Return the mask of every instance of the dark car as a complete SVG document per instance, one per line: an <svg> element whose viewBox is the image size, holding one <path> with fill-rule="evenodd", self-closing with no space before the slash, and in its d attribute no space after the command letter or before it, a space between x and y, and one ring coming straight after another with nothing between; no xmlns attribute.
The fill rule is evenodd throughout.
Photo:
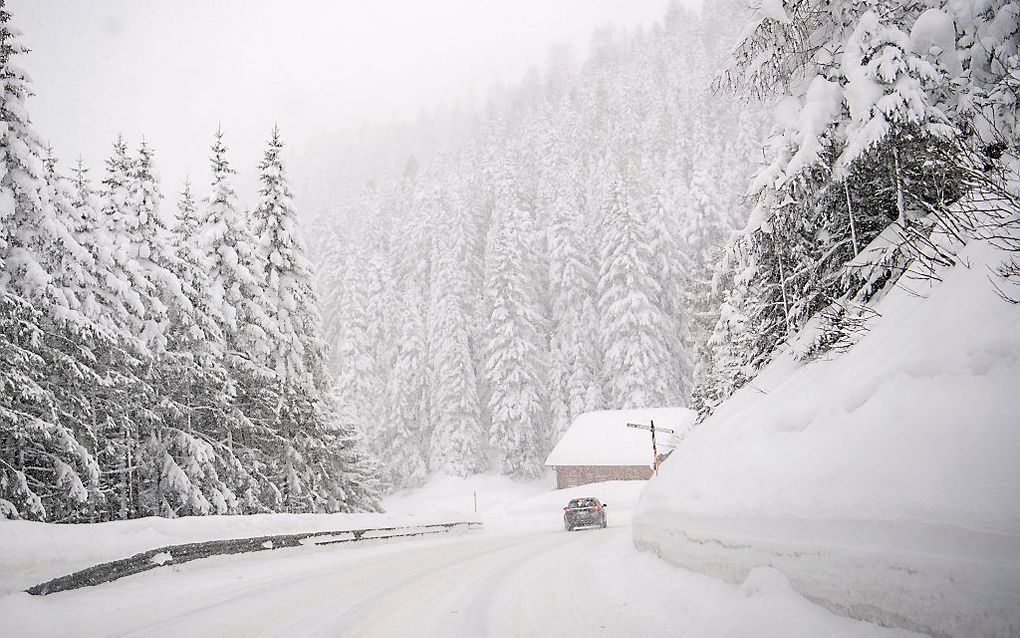
<svg viewBox="0 0 1020 638"><path fill-rule="evenodd" d="M564 527L568 531L581 527L600 527L605 528L607 524L605 509L607 505L600 502L597 498L590 497L572 499L564 509Z"/></svg>

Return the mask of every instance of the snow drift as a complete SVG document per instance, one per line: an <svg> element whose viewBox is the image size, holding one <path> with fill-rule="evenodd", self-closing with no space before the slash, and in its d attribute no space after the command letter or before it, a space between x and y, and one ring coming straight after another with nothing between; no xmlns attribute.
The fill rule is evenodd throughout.
<svg viewBox="0 0 1020 638"><path fill-rule="evenodd" d="M1003 254L985 244L974 243L960 251L960 265L944 273L940 283L903 278L874 306L880 316L872 321L869 332L847 353L805 363L798 360L796 343L786 349L685 439L643 493L634 515L634 542L673 563L740 583L757 566L771 566L786 574L795 590L826 607L855 617L936 634L1020 635L1020 307L1000 300L988 282L989 266L1000 263Z"/></svg>

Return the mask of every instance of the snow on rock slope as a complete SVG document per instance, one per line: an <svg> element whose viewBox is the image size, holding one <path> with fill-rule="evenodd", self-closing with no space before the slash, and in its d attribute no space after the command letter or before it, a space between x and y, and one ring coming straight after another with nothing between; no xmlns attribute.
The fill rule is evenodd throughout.
<svg viewBox="0 0 1020 638"><path fill-rule="evenodd" d="M643 493L634 515L635 544L679 565L739 583L757 566L772 566L787 575L797 592L834 610L861 618L939 635L1020 635L1020 307L1003 302L988 283L988 265L1001 262L1000 252L976 242L961 251L963 264L945 272L941 284L904 279L875 305L880 316L852 351L803 364L788 351L781 354L685 439Z"/></svg>

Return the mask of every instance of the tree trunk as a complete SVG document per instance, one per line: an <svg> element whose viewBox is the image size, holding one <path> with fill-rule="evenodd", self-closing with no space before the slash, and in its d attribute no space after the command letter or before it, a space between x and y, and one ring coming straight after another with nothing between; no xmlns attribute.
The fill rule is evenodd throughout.
<svg viewBox="0 0 1020 638"><path fill-rule="evenodd" d="M906 216L902 177L898 154L898 151L894 146L893 150L894 166L894 175L896 190L896 200L898 215L898 221L901 227L905 229L907 220Z"/></svg>
<svg viewBox="0 0 1020 638"><path fill-rule="evenodd" d="M848 213L849 225L855 257L859 254L859 246L856 232L853 211L847 182L845 179L843 183Z"/></svg>

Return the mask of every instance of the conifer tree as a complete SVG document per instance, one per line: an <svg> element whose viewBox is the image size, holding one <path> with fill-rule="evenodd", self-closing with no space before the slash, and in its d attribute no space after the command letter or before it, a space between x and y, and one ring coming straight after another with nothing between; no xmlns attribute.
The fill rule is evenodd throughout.
<svg viewBox="0 0 1020 638"><path fill-rule="evenodd" d="M661 294L656 302L667 325L664 335L668 357L666 362L668 369L663 372L670 386L669 400L679 405L686 405L691 389L692 358L690 351L692 340L688 302L685 296L685 290L690 284L690 272L681 253L681 244L678 236L681 211L669 206L663 189L656 185L635 204L643 208L649 231L652 269Z"/></svg>
<svg viewBox="0 0 1020 638"><path fill-rule="evenodd" d="M128 155L127 144L120 134L113 144L113 151L106 161L106 172L102 183L100 216L105 238L109 245L112 267L117 277L128 284L135 295L130 298L132 303L125 308L126 314L118 319L133 337L145 339L140 335L153 336L158 324L151 322L146 326L147 307L157 306L149 310L150 316L159 309L158 303L153 305L153 283L147 277L141 266L135 259L137 246L132 245L134 232L137 228L138 218L132 207L130 188L131 182L132 160Z"/></svg>
<svg viewBox="0 0 1020 638"><path fill-rule="evenodd" d="M336 380L336 398L345 416L356 424L366 441L379 444L378 448L373 446L373 453L380 454L388 443L380 434L386 414L379 414L380 394L385 390L377 364L372 336L372 323L374 319L370 307L371 272L365 259L363 250L353 249L349 254L350 261L344 270L345 274L340 297L340 310L338 315L340 327L335 352L339 367Z"/></svg>
<svg viewBox="0 0 1020 638"><path fill-rule="evenodd" d="M175 246L161 208L163 198L154 171L152 150L144 141L129 169L127 189L127 203L128 218L116 221L124 224L124 228L112 227L112 233L122 232L125 236L120 239L147 281L151 296L146 301L146 321L140 335L157 354L166 349L166 331L173 313L191 313L191 304L184 292L176 273L181 270Z"/></svg>
<svg viewBox="0 0 1020 638"><path fill-rule="evenodd" d="M429 437L428 422L428 397L424 371L427 359L425 324L421 316L423 303L419 293L412 288L404 294L400 314L400 329L397 351L388 391L388 401L389 409L387 419L393 435L387 451L379 457L387 474L383 482L395 488L416 487L424 484L428 476Z"/></svg>
<svg viewBox="0 0 1020 638"><path fill-rule="evenodd" d="M267 307L271 309L269 338L273 347L268 360L275 373L279 397L277 427L285 442L286 491L284 505L292 509L300 502L314 511L352 511L377 508L375 485L370 468L360 454L356 432L347 423L332 416L331 384L326 368L316 296L312 288L312 273L296 228L297 220L281 154L284 145L275 126L260 166L260 199L253 212L254 232L259 239L260 262L264 270L261 275Z"/></svg>
<svg viewBox="0 0 1020 638"><path fill-rule="evenodd" d="M195 230L195 247L210 259L206 304L210 316L222 321L221 330L225 346L225 365L236 393L236 405L244 416L237 421L241 429L231 434L231 442L244 466L254 476L267 478L258 482L258 493L250 493L245 499L250 503L257 500L264 508L275 510L281 505L282 493L273 476L280 471L277 461L282 444L278 430L280 402L280 390L272 368L268 365L270 341L268 337L271 324L260 278L259 257L251 231L239 207L232 177L235 172L230 164L222 130L217 130L212 147L212 182Z"/></svg>
<svg viewBox="0 0 1020 638"><path fill-rule="evenodd" d="M211 263L209 256L201 250L195 234L199 226L195 201L188 183L181 195L176 223L166 227L167 248L175 252L163 257L173 268L173 275L187 301L187 305L176 302L170 309L165 337L167 342L158 359L158 382L162 399L159 422L143 445L146 456L141 464L147 486L142 495L144 509L150 513L171 517L190 514L221 514L260 510L249 501L243 503L236 492L250 496L252 479L235 454L229 439L238 426L239 412L234 405L233 387L224 363L224 340L219 319L208 306L208 281Z"/></svg>
<svg viewBox="0 0 1020 638"><path fill-rule="evenodd" d="M604 362L604 383L607 405L613 408L651 407L675 404L678 400L678 387L671 375L672 369L668 355L669 323L661 309L661 287L655 277L649 230L646 221L631 198L622 176L616 173L611 180L602 223L600 246L601 269L598 289Z"/></svg>
<svg viewBox="0 0 1020 638"><path fill-rule="evenodd" d="M485 369L489 388L490 442L499 455L502 473L518 477L532 478L541 474L547 446L543 389L544 383L543 354L544 344L540 333L542 318L537 304L534 283L529 279L526 245L533 233L528 215L512 201L506 201L499 217L499 228L489 249L489 262L484 286L490 313L486 331L487 339L484 349Z"/></svg>
<svg viewBox="0 0 1020 638"><path fill-rule="evenodd" d="M45 164L46 153L28 117L25 102L30 93L28 77L16 64L14 56L24 53L9 14L0 1L0 264L0 356L4 363L0 368L0 517L69 520L98 494L99 469L94 454L87 448L88 438L84 416L87 398L80 389L98 376L89 355L91 320L83 314L76 292L86 275L83 252L68 228L67 193L61 189L53 163Z"/></svg>
<svg viewBox="0 0 1020 638"><path fill-rule="evenodd" d="M557 439L580 413L601 408L600 372L598 367L597 346L598 322L594 296L597 282L592 255L592 241L583 212L567 186L563 185L554 200L550 230L550 276L554 325L550 343L550 409L552 420L552 439Z"/></svg>
<svg viewBox="0 0 1020 638"><path fill-rule="evenodd" d="M466 276L456 250L457 241L444 236L436 236L432 259L434 278L430 296L430 329L429 342L430 364L434 377L431 390L430 411L433 427L430 449L430 468L458 476L466 476L483 470L487 466L482 445L483 433L474 365L470 344L464 298Z"/></svg>

